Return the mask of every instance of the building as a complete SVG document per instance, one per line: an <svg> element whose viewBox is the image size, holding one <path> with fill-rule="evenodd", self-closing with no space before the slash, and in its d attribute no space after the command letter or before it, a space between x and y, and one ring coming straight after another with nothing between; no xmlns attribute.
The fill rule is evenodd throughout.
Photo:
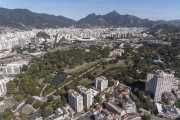
<svg viewBox="0 0 180 120"><path fill-rule="evenodd" d="M60 109L59 107L56 111L55 109L55 114L49 119L52 120L61 120L68 119L70 115L68 111L66 109L62 108Z"/></svg>
<svg viewBox="0 0 180 120"><path fill-rule="evenodd" d="M123 106L122 104L123 109L127 112L125 113L136 113L136 106L135 102L134 102L131 100L126 100L128 101L123 101Z"/></svg>
<svg viewBox="0 0 180 120"><path fill-rule="evenodd" d="M7 91L6 84L11 80L13 80L13 78L5 77L1 77L0 80L0 96L5 96Z"/></svg>
<svg viewBox="0 0 180 120"><path fill-rule="evenodd" d="M32 45L39 45L39 38L35 37L31 37L33 38L30 38L30 41Z"/></svg>
<svg viewBox="0 0 180 120"><path fill-rule="evenodd" d="M23 65L28 65L28 61L21 61L17 62L13 62L5 65L1 65L0 67L0 71L4 72L3 73L3 74L8 75L16 75L21 73L21 69Z"/></svg>
<svg viewBox="0 0 180 120"><path fill-rule="evenodd" d="M109 57L111 57L122 56L122 55L124 52L124 50L122 49L116 49L112 51L111 51L109 55Z"/></svg>
<svg viewBox="0 0 180 120"><path fill-rule="evenodd" d="M6 85L6 83L9 81L1 80L0 81L0 96L4 96L5 95L7 90Z"/></svg>
<svg viewBox="0 0 180 120"><path fill-rule="evenodd" d="M155 103L155 104L157 111L159 117L167 118L175 120L175 119L179 120L180 118L180 109L177 108L172 106L160 104L161 103Z"/></svg>
<svg viewBox="0 0 180 120"><path fill-rule="evenodd" d="M77 90L83 97L83 105L88 108L92 105L92 94L91 90L88 89L80 85L78 87L77 85Z"/></svg>
<svg viewBox="0 0 180 120"><path fill-rule="evenodd" d="M83 96L78 93L77 91L73 90L69 90L68 93L68 100L69 104L72 108L78 112L81 112L83 109Z"/></svg>
<svg viewBox="0 0 180 120"><path fill-rule="evenodd" d="M157 71L155 72L157 73L150 73L147 75L147 79L145 89L146 93L148 93L152 95L153 95L154 99L154 101L161 101L162 94L165 92L170 92L172 91L173 83L173 82L175 79L173 74L169 74L159 70Z"/></svg>
<svg viewBox="0 0 180 120"><path fill-rule="evenodd" d="M106 109L110 111L111 112L112 112L117 115L117 116L121 118L123 116L127 113L121 108L117 105L115 104L117 103L112 102L108 102L106 105Z"/></svg>
<svg viewBox="0 0 180 120"><path fill-rule="evenodd" d="M101 76L96 78L95 77L94 84L96 89L98 89L102 91L106 89L107 87L108 89L108 82L107 78L103 77L105 76Z"/></svg>

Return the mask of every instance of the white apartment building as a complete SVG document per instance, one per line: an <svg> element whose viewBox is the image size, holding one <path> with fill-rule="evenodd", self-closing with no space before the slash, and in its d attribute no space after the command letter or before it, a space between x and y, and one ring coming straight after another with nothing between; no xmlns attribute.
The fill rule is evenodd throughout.
<svg viewBox="0 0 180 120"><path fill-rule="evenodd" d="M83 96L76 91L71 89L71 90L68 91L68 100L69 104L72 108L78 112L81 112L83 109Z"/></svg>
<svg viewBox="0 0 180 120"><path fill-rule="evenodd" d="M159 102L157 101L161 101L162 94L165 92L170 92L172 91L173 83L173 82L175 79L173 74L169 74L159 70L157 71L155 72L157 73L150 73L147 75L147 79L145 89L146 93L149 93L153 95L154 97L154 101Z"/></svg>
<svg viewBox="0 0 180 120"><path fill-rule="evenodd" d="M0 96L1 96L5 95L7 90L6 85L7 81L4 80L0 80Z"/></svg>
<svg viewBox="0 0 180 120"><path fill-rule="evenodd" d="M77 85L77 90L83 97L83 105L88 108L92 105L92 94L91 90L88 89L80 85L78 87Z"/></svg>
<svg viewBox="0 0 180 120"><path fill-rule="evenodd" d="M18 62L13 62L5 65L1 65L0 68L0 70L3 74L8 75L16 75L21 73L21 69L24 64L27 65L28 65L28 61L20 61Z"/></svg>
<svg viewBox="0 0 180 120"><path fill-rule="evenodd" d="M105 76L101 76L96 78L95 77L94 84L96 89L98 89L102 91L106 89L107 87L108 89L108 82L107 78L103 77Z"/></svg>
<svg viewBox="0 0 180 120"><path fill-rule="evenodd" d="M2 96L6 95L7 89L6 85L9 81L14 79L15 78L5 77L0 77L0 96Z"/></svg>

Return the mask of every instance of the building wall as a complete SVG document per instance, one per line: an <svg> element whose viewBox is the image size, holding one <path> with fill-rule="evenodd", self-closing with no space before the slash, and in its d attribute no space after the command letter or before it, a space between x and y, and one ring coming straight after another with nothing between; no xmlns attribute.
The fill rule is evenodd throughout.
<svg viewBox="0 0 180 120"><path fill-rule="evenodd" d="M102 77L95 78L94 82L96 89L98 89L102 91L107 88L108 88L108 80L104 77L100 76Z"/></svg>
<svg viewBox="0 0 180 120"><path fill-rule="evenodd" d="M71 107L78 112L81 112L83 109L83 97L79 94L78 96L74 96L72 93L68 92L68 101Z"/></svg>
<svg viewBox="0 0 180 120"><path fill-rule="evenodd" d="M6 83L10 80L0 80L0 96L2 96L6 95L7 90L6 85Z"/></svg>
<svg viewBox="0 0 180 120"><path fill-rule="evenodd" d="M147 76L147 80L145 89L146 93L152 93L154 96L154 101L159 102L157 101L161 101L162 94L165 92L171 92L173 84L174 79L174 75L171 74L167 74L163 72L156 74L148 74Z"/></svg>
<svg viewBox="0 0 180 120"><path fill-rule="evenodd" d="M88 108L92 105L92 92L86 88L82 86L78 86L77 89L77 90L83 97L83 105ZM81 88L82 88L82 89L81 90ZM84 90L83 91L83 89L84 89Z"/></svg>

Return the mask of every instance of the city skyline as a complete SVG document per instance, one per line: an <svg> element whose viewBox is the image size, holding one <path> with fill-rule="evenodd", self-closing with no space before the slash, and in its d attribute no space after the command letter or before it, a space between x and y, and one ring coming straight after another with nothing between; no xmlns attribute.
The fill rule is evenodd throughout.
<svg viewBox="0 0 180 120"><path fill-rule="evenodd" d="M73 1L75 0L63 0L59 1L57 0L47 1L39 0L37 1L33 0L26 2L28 1L20 0L0 0L0 7L6 8L13 9L17 8L28 9L34 12L51 14L56 15L60 15L76 20L78 20L88 15L89 14L94 13L98 15L100 14L102 15L110 12L114 10L123 15L125 14L134 15L141 18L145 18L153 20L173 20L180 19L180 14L178 11L180 10L179 5L180 7L180 1L176 0L172 1L166 0L153 0L149 1L141 0L121 0L117 1L113 0L102 0L90 0L92 1L79 0Z"/></svg>

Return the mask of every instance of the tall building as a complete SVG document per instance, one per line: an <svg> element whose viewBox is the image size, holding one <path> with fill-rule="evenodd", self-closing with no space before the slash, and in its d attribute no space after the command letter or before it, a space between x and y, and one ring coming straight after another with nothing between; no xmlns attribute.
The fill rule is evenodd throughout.
<svg viewBox="0 0 180 120"><path fill-rule="evenodd" d="M0 80L0 96L1 96L5 95L7 90L6 85L7 82L3 80Z"/></svg>
<svg viewBox="0 0 180 120"><path fill-rule="evenodd" d="M68 93L68 101L71 107L78 112L81 112L83 109L83 96L78 93L77 91L73 90L69 90Z"/></svg>
<svg viewBox="0 0 180 120"><path fill-rule="evenodd" d="M83 97L83 105L88 108L92 105L92 94L91 90L88 89L80 85L78 87L77 85L77 90Z"/></svg>
<svg viewBox="0 0 180 120"><path fill-rule="evenodd" d="M103 77L105 76L101 76L96 78L95 77L94 84L96 89L98 89L102 91L106 89L107 87L108 89L108 82L107 78Z"/></svg>
<svg viewBox="0 0 180 120"><path fill-rule="evenodd" d="M5 96L7 91L7 89L6 85L9 81L14 79L15 78L5 77L0 76L0 96Z"/></svg>
<svg viewBox="0 0 180 120"><path fill-rule="evenodd" d="M165 92L171 92L173 84L173 82L175 79L173 74L169 74L159 70L157 71L155 72L157 73L150 73L147 75L147 79L145 89L146 93L152 94L154 97L154 101L157 101L155 102L161 101L162 94Z"/></svg>

